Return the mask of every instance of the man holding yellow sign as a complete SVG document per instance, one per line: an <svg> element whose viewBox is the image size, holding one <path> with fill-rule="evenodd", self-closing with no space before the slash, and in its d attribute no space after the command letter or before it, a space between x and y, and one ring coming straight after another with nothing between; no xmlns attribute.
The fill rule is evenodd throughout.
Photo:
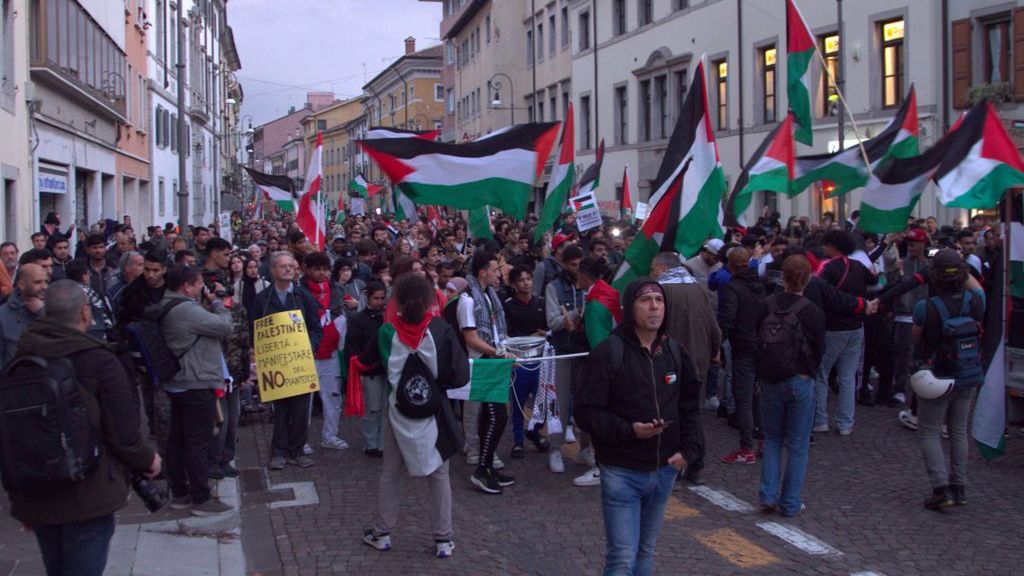
<svg viewBox="0 0 1024 576"><path fill-rule="evenodd" d="M272 470L282 470L287 462L306 469L314 465L314 461L303 453L303 446L307 443L311 394L319 389L313 353L319 346L323 331L318 321L317 304L310 295L293 284L299 267L289 252L275 252L270 259L271 286L259 293L254 300L252 332L256 360L259 392L261 400L274 402L274 426L272 440L272 458L268 467Z"/></svg>

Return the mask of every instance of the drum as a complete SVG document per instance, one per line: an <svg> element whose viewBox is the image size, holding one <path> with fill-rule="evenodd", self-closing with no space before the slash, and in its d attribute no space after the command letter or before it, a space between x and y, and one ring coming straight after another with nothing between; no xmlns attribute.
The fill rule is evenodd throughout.
<svg viewBox="0 0 1024 576"><path fill-rule="evenodd" d="M524 336L522 337L511 337L506 339L503 343L504 347L511 353L518 358L531 358L543 356L544 347L546 343L546 339L541 336Z"/></svg>

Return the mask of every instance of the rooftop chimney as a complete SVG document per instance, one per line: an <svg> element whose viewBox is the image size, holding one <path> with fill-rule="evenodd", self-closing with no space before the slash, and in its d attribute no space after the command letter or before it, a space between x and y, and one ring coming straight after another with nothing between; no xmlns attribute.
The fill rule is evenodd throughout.
<svg viewBox="0 0 1024 576"><path fill-rule="evenodd" d="M405 39L405 54L410 55L416 52L416 42L415 38L411 36Z"/></svg>

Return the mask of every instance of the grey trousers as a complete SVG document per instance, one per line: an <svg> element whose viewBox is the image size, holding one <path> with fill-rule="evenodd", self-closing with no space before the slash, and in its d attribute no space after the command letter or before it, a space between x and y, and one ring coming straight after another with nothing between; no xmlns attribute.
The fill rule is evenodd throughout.
<svg viewBox="0 0 1024 576"><path fill-rule="evenodd" d="M373 376L364 375L361 379L364 397L364 415L361 423L365 444L365 449L382 449L382 433L385 410L385 405L387 401L387 388L384 374Z"/></svg>
<svg viewBox="0 0 1024 576"><path fill-rule="evenodd" d="M463 424L463 431L465 439L465 449L466 454L474 455L479 453L479 442L478 423L481 406L480 402L467 400L463 402L463 412L462 416Z"/></svg>
<svg viewBox="0 0 1024 576"><path fill-rule="evenodd" d="M909 384L911 363L913 358L914 346L912 335L913 323L893 322L893 345L895 392L903 392L906 397L906 403L909 407L913 391Z"/></svg>
<svg viewBox="0 0 1024 576"><path fill-rule="evenodd" d="M378 493L378 512L374 527L378 533L390 533L397 522L399 509L401 479L405 470L405 465L385 408L384 415L383 440L383 460ZM429 500L429 514L431 531L435 540L451 540L453 533L451 484L449 474L449 461L445 461L440 467L427 477L430 493Z"/></svg>
<svg viewBox="0 0 1024 576"><path fill-rule="evenodd" d="M968 448L967 425L974 388L967 388L953 391L945 397L933 400L928 400L918 397L919 436L926 470L932 487L937 488L952 484L965 485ZM948 467L941 440L941 431L943 423L948 425L950 450Z"/></svg>

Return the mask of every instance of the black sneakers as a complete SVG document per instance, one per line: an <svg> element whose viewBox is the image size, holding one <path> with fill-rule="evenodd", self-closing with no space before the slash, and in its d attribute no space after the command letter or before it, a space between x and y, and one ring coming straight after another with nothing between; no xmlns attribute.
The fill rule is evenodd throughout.
<svg viewBox="0 0 1024 576"><path fill-rule="evenodd" d="M954 503L949 487L944 486L933 489L933 495L924 501L924 508L935 511L940 511L955 504Z"/></svg>
<svg viewBox="0 0 1024 576"><path fill-rule="evenodd" d="M962 506L967 504L965 489L964 485L959 485L951 484L949 487L951 492L954 503L959 506Z"/></svg>
<svg viewBox="0 0 1024 576"><path fill-rule="evenodd" d="M542 453L546 453L550 449L550 445L547 439L542 436L537 430L527 430L524 436L533 443L537 450Z"/></svg>
<svg viewBox="0 0 1024 576"><path fill-rule="evenodd" d="M492 471L492 475L495 480L502 488L511 486L515 483L515 479L512 477L501 473L496 470Z"/></svg>
<svg viewBox="0 0 1024 576"><path fill-rule="evenodd" d="M471 483L483 492L489 494L500 494L504 491L495 476L495 472L481 467L478 467L471 477Z"/></svg>

